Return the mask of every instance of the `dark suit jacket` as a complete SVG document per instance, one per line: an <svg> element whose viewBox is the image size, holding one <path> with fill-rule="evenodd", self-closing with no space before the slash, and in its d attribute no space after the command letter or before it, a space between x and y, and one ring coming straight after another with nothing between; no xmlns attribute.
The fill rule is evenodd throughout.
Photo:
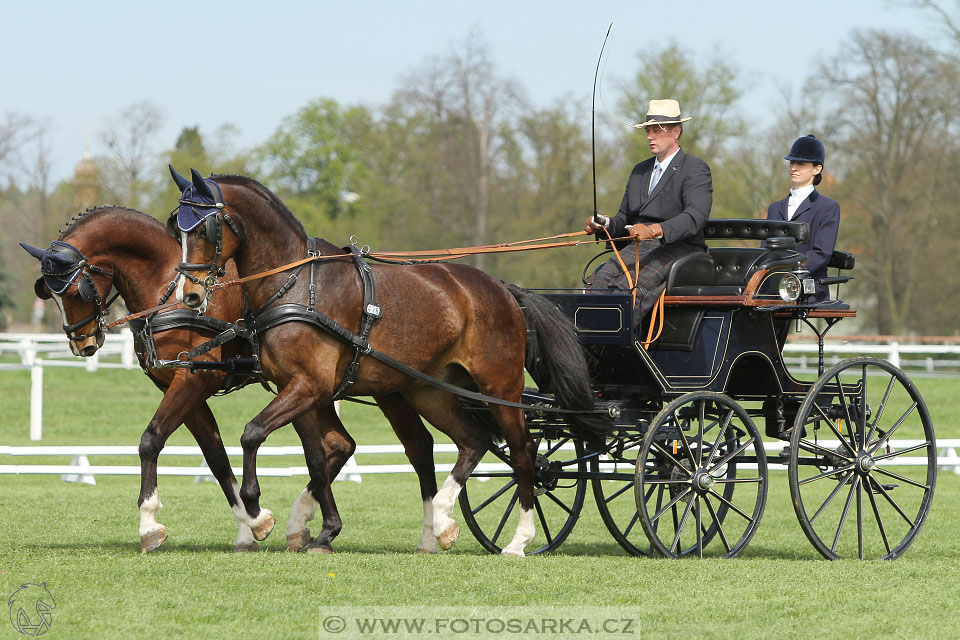
<svg viewBox="0 0 960 640"><path fill-rule="evenodd" d="M817 283L815 301L820 302L829 299L828 287L819 285L819 279L827 277L827 266L833 253L837 239L840 221L840 208L837 202L820 194L815 188L806 199L801 202L791 221L796 222L806 222L810 229L810 242L796 245L796 251L805 253L807 257L806 268ZM767 220L786 220L789 196L772 204L768 208Z"/></svg>
<svg viewBox="0 0 960 640"><path fill-rule="evenodd" d="M655 161L652 157L636 165L630 175L619 211L612 219L609 230L611 237L624 236L626 225L659 223L664 231L663 243L685 242L706 247L703 233L712 205L712 180L709 166L698 158L688 155L681 149L673 159L648 197L647 193Z"/></svg>

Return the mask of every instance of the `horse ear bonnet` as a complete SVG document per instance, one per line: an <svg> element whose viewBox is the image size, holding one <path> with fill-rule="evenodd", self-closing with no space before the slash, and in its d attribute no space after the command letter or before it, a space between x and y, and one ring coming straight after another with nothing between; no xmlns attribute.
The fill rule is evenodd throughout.
<svg viewBox="0 0 960 640"><path fill-rule="evenodd" d="M176 214L177 227L180 231L189 232L196 228L200 223L209 217L215 215L222 207L222 192L218 184L211 180L205 180L196 170L192 169L193 181L183 189L179 207Z"/></svg>
<svg viewBox="0 0 960 640"><path fill-rule="evenodd" d="M63 293L73 281L77 279L82 270L81 263L87 259L72 245L59 241L53 241L47 250L41 251L34 247L20 243L23 248L40 261L44 281L50 291L58 295Z"/></svg>

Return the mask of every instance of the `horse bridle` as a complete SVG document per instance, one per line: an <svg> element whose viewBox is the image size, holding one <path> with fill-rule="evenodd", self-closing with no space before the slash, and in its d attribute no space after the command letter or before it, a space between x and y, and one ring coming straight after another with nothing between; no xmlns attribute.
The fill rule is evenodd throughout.
<svg viewBox="0 0 960 640"><path fill-rule="evenodd" d="M207 216L199 227L198 236L207 240L214 239L216 243L216 248L213 260L209 263L179 263L176 271L195 284L203 286L207 291L216 281L216 277L225 275L225 267L217 264L222 254L223 242L223 226L225 222L241 243L245 240L242 228L235 222L225 210L222 202L211 204L184 199L180 199L178 204L198 207L209 208L213 207L217 209L216 213ZM182 242L176 221L177 215L176 210L170 217L167 223L167 229L169 234ZM208 270L207 277L202 280L189 272Z"/></svg>
<svg viewBox="0 0 960 640"><path fill-rule="evenodd" d="M35 282L35 291L39 296L46 276L61 278L73 275L66 286L58 292L48 284L48 289L60 296L70 285L75 285L82 301L95 307L91 314L79 321L62 327L69 340L76 341L96 336L96 331L104 331L106 312L120 293L115 293L104 305L92 276L91 272L113 277L113 272L88 262L86 258L76 247L61 241L52 242L48 251L64 254L72 263L71 267L62 272L42 271L43 275ZM95 333L74 335L74 332L94 320L98 323Z"/></svg>

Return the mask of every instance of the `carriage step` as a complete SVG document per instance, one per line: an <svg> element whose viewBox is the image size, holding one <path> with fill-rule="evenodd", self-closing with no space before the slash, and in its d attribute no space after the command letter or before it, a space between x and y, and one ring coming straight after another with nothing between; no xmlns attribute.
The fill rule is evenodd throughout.
<svg viewBox="0 0 960 640"><path fill-rule="evenodd" d="M880 484L878 483L881 488L885 491L889 492L889 491L893 490L899 486L898 484ZM873 483L871 485L871 491L875 494L879 494L880 492Z"/></svg>

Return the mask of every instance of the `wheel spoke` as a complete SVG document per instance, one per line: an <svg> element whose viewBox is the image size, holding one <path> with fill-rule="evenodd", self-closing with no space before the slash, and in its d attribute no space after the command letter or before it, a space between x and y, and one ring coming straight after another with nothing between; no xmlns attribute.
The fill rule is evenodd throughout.
<svg viewBox="0 0 960 640"><path fill-rule="evenodd" d="M651 518L651 521L655 521L664 514L664 513L692 491L691 487L686 487L682 492L678 492L676 496L672 497L670 501Z"/></svg>
<svg viewBox="0 0 960 640"><path fill-rule="evenodd" d="M852 470L840 481L838 481L837 485L809 520L811 524L818 518L825 509L834 499L853 474ZM834 475L832 473L828 475Z"/></svg>
<svg viewBox="0 0 960 640"><path fill-rule="evenodd" d="M683 428L675 410L674 415L677 421L676 426L680 434L680 439L686 452L691 465L698 468L697 462L694 458L692 450Z"/></svg>
<svg viewBox="0 0 960 640"><path fill-rule="evenodd" d="M853 438L854 427L854 423L850 416L849 407L838 372L835 378L838 388L839 399L845 414L850 435L850 441L847 448L851 448L851 452L855 454L855 442ZM839 434L839 432L835 430L835 431L840 437L842 442L844 440L843 436ZM833 428L832 421L831 423L831 428ZM853 444L854 448L849 447Z"/></svg>
<svg viewBox="0 0 960 640"><path fill-rule="evenodd" d="M549 545L553 542L553 537L550 532L548 525L539 500L535 498L534 505L538 515L539 520Z"/></svg>
<svg viewBox="0 0 960 640"><path fill-rule="evenodd" d="M543 455L546 457L548 457L558 450L564 445L570 441L570 438L563 438L558 440L555 446L551 447L549 446ZM550 441L548 441L548 446L549 444Z"/></svg>
<svg viewBox="0 0 960 640"><path fill-rule="evenodd" d="M817 481L827 477L833 476L837 474L852 471L855 464L851 463L842 467L837 467L831 470L798 481L798 485L802 486L811 482Z"/></svg>
<svg viewBox="0 0 960 640"><path fill-rule="evenodd" d="M711 517L716 525L718 534L728 554L731 550L731 548L723 530L722 524L712 504L706 496L704 496L704 501L711 516Z"/></svg>
<svg viewBox="0 0 960 640"><path fill-rule="evenodd" d="M708 472L716 469L725 465L732 459L741 453L755 441L752 437L749 440L743 443L736 449L723 457L720 462L716 463Z"/></svg>
<svg viewBox="0 0 960 640"><path fill-rule="evenodd" d="M913 446L882 454L873 458L877 461L891 459L904 454L929 447L931 443L928 441L914 446Z"/></svg>
<svg viewBox="0 0 960 640"><path fill-rule="evenodd" d="M475 515L506 492L506 491L516 485L516 480L511 480L509 482L474 509L470 510L472 514Z"/></svg>
<svg viewBox="0 0 960 640"><path fill-rule="evenodd" d="M721 423L720 430L706 462L703 466L709 468L717 452L720 448L720 443L724 442L724 435L732 420L734 413L732 409L729 409L726 416Z"/></svg>
<svg viewBox="0 0 960 640"><path fill-rule="evenodd" d="M697 536L696 537L697 558L703 558L703 545L702 512L702 507L700 497L698 494L694 499L695 503L695 519Z"/></svg>
<svg viewBox="0 0 960 640"><path fill-rule="evenodd" d="M714 482L718 484L726 484L749 483L759 483L763 480L760 476L755 478L715 478Z"/></svg>
<svg viewBox="0 0 960 640"><path fill-rule="evenodd" d="M512 497L504 514L500 521L498 526L494 534L490 540L495 544L516 504L518 497L518 492L515 492Z"/></svg>
<svg viewBox="0 0 960 640"><path fill-rule="evenodd" d="M875 486L884 497L910 526L912 529L915 525L914 522L910 519L897 503L892 498L882 484L876 482L874 486Z"/></svg>
<svg viewBox="0 0 960 640"><path fill-rule="evenodd" d="M907 410L896 422L873 446L870 451L871 454L881 447L887 442L894 432L898 429L914 410L919 405L915 400Z"/></svg>
<svg viewBox="0 0 960 640"><path fill-rule="evenodd" d="M863 489L862 484L858 484L856 494L857 523L858 543L858 559L863 560L864 555L863 550L863 531L862 508L862 493ZM866 376L865 367L864 368L864 377Z"/></svg>
<svg viewBox="0 0 960 640"><path fill-rule="evenodd" d="M737 513L751 523L755 521L751 516L747 514L734 504L721 495L717 493L712 489L710 488L709 493L719 500L725 504L731 509Z"/></svg>
<svg viewBox="0 0 960 640"><path fill-rule="evenodd" d="M868 482L872 485L868 487L867 495L870 501L875 518L888 555L891 551L891 549L878 507L874 495L873 486L871 486L877 482L873 479L868 477Z"/></svg>
<svg viewBox="0 0 960 640"><path fill-rule="evenodd" d="M663 455L676 467L684 471L688 476L692 477L692 472L684 467L681 463L662 447L660 443L653 443L652 446L657 448L658 451Z"/></svg>
<svg viewBox="0 0 960 640"><path fill-rule="evenodd" d="M569 514L572 515L573 511L562 501L554 495L553 491L547 491L544 495L550 499L561 508ZM538 505L540 500L537 500Z"/></svg>
<svg viewBox="0 0 960 640"><path fill-rule="evenodd" d="M697 468L702 467L702 458L704 437L704 424L706 420L705 414L706 412L706 402L700 402L698 428L698 452L696 464Z"/></svg>
<svg viewBox="0 0 960 640"><path fill-rule="evenodd" d="M841 534L844 527L847 515L856 489L859 485L860 480L860 476L855 476L853 480L853 484L844 505L835 537L831 549L832 553L836 553L836 549L838 545Z"/></svg>
<svg viewBox="0 0 960 640"><path fill-rule="evenodd" d="M798 447L803 449L811 453L819 453L826 456L843 456L843 454L838 453L806 440L800 439L798 442ZM844 458L845 461L850 461L850 458Z"/></svg>
<svg viewBox="0 0 960 640"><path fill-rule="evenodd" d="M639 512L634 512L627 527L624 529L623 533L625 537L629 536L632 529L636 524L639 520Z"/></svg>
<svg viewBox="0 0 960 640"><path fill-rule="evenodd" d="M868 435L864 441L868 443L870 442L883 413L893 388L896 378L892 373L881 402L877 410Z"/></svg>
<svg viewBox="0 0 960 640"><path fill-rule="evenodd" d="M608 497L604 497L604 501L607 505L613 500L621 495L628 490L634 486L634 482L632 480L616 491Z"/></svg>
<svg viewBox="0 0 960 640"><path fill-rule="evenodd" d="M875 467L874 472L883 474L884 475L911 485L925 490L929 490L930 486L913 480L909 478L884 469L879 467Z"/></svg>
<svg viewBox="0 0 960 640"><path fill-rule="evenodd" d="M678 547L681 533L695 501L691 499L686 505L682 517L676 527L675 535L671 544L668 548L671 552L679 553Z"/></svg>

